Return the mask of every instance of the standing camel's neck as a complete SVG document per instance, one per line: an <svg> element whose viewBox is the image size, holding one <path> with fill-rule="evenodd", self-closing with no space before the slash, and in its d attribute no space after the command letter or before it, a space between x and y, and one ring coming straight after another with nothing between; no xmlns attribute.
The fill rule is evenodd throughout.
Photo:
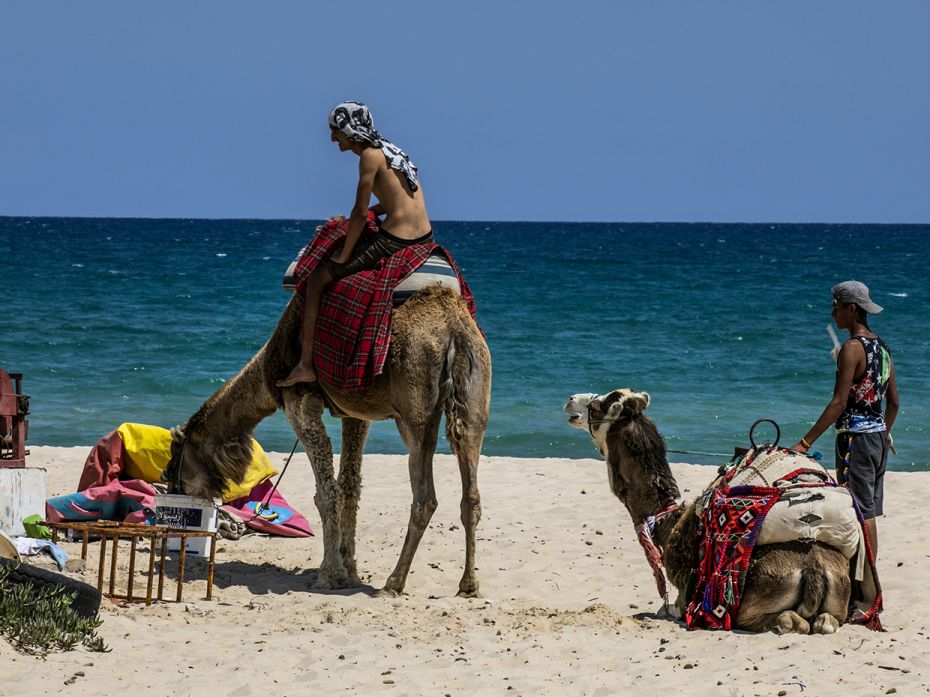
<svg viewBox="0 0 930 697"><path fill-rule="evenodd" d="M276 411L278 404L275 397L269 389L265 376L265 357L266 345L241 369L238 374L229 380L206 401L198 414L203 427L212 432L220 431L231 435L250 434L256 425L265 418Z"/></svg>

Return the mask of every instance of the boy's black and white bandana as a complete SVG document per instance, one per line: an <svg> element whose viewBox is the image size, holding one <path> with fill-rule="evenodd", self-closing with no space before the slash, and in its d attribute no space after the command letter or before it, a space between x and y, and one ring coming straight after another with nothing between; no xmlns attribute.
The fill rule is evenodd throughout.
<svg viewBox="0 0 930 697"><path fill-rule="evenodd" d="M412 191L419 189L417 169L406 153L394 144L386 139L374 129L371 115L367 105L352 101L347 101L339 104L329 113L329 124L331 129L338 130L351 139L380 149L384 154L389 166L403 175Z"/></svg>

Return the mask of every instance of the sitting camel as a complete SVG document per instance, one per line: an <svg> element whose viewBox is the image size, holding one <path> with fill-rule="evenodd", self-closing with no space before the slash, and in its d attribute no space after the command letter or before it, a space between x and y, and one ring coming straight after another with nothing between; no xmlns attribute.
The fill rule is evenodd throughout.
<svg viewBox="0 0 930 697"><path fill-rule="evenodd" d="M489 411L491 368L489 348L462 298L450 289L433 286L420 289L394 311L389 351L384 370L367 391L342 392L318 383L335 415L342 417L342 447L338 477L334 471L332 445L323 423L324 395L303 384L278 389L276 382L287 375L300 356L301 304L296 295L286 307L271 337L241 371L213 394L191 418L173 430L172 454L165 476L175 490L209 499L220 495L228 481L241 482L251 459L250 433L259 422L282 406L314 469L316 488L315 501L321 517L324 551L316 586L329 589L360 585L355 556L356 519L361 486L362 453L371 420L393 418L409 452L409 472L413 497L405 541L398 562L380 593L394 595L402 593L414 553L437 505L433 479L433 459L442 414L446 415L446 436L458 460L462 483L461 516L466 538L465 566L457 595L476 598L479 588L475 573L475 536L480 514L477 468Z"/></svg>
<svg viewBox="0 0 930 697"><path fill-rule="evenodd" d="M637 528L655 517L655 526L651 533L669 580L680 591L676 605L682 614L689 600L683 597L694 557L700 520L696 500L678 505L679 489L667 461L665 444L653 421L643 414L649 403L649 394L628 389L619 389L601 396L590 393L574 395L564 407L571 425L588 431L606 461L610 488L625 506ZM740 605L732 628L756 632L775 630L781 632L833 634L847 618L851 587L848 560L839 550L822 542L796 541L755 546L747 572Z"/></svg>

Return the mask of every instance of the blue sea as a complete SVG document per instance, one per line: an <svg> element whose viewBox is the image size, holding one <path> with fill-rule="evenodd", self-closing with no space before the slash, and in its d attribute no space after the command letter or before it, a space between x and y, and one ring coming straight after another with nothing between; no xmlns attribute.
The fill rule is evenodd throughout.
<svg viewBox="0 0 930 697"><path fill-rule="evenodd" d="M930 226L856 225L435 222L437 241L451 250L476 296L479 320L490 345L494 368L491 417L484 454L530 457L598 457L586 434L568 427L561 409L569 395L629 386L652 394L650 410L676 460L713 464L724 462L735 446L746 445L748 427L758 418L773 418L781 427L783 445L794 443L816 419L832 394L834 371L826 326L830 321L832 284L852 277L865 282L886 311L871 322L893 350L901 400L891 470L930 470L930 333L924 300L930 262ZM263 345L290 296L280 287L283 271L320 221L268 220L9 218L0 218L0 257L3 300L0 309L0 369L24 374L23 389L31 396L30 445L90 445L125 420L171 427L185 420ZM260 424L255 435L268 450L288 451L295 438L280 412ZM373 425L368 452L401 453L405 450L391 422ZM832 465L832 437L829 432L814 445Z"/></svg>

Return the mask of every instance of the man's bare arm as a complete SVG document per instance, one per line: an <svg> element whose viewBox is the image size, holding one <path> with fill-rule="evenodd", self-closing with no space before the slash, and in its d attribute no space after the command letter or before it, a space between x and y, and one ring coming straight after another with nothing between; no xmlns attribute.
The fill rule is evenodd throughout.
<svg viewBox="0 0 930 697"><path fill-rule="evenodd" d="M816 422L802 439L809 445L806 446L800 441L790 448L799 452L807 452L809 448L840 415L845 407L859 357L863 351L859 342L851 340L845 343L841 349L838 358L838 368L836 376L833 396Z"/></svg>
<svg viewBox="0 0 930 697"><path fill-rule="evenodd" d="M885 397L886 399L886 407L884 417L886 426L887 438L892 451L896 453L891 435L891 431L897 416L899 408L899 397L896 382L893 363L892 363Z"/></svg>
<svg viewBox="0 0 930 697"><path fill-rule="evenodd" d="M365 149L360 156L359 171L359 180L357 188L355 204L350 215L348 229L343 248L341 252L333 257L333 262L344 263L349 260L362 231L367 223L367 216L375 178L379 165L384 159L379 149Z"/></svg>

